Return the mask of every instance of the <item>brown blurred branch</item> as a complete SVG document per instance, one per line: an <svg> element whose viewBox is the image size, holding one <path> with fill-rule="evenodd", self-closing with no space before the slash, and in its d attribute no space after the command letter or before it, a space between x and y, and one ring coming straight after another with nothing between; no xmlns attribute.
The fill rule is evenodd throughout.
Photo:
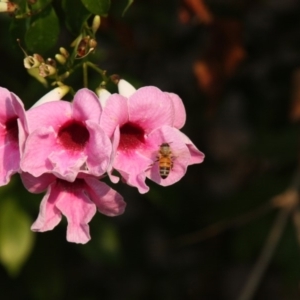
<svg viewBox="0 0 300 300"><path fill-rule="evenodd" d="M255 219L264 215L268 212L274 208L273 203L269 202L252 211L248 212L237 217L231 220L221 221L211 225L203 229L196 232L184 235L175 239L172 244L177 247L181 247L198 243L215 236L229 229L239 227Z"/></svg>
<svg viewBox="0 0 300 300"><path fill-rule="evenodd" d="M299 207L293 212L292 217L296 232L296 236L299 248L300 246L300 211Z"/></svg>
<svg viewBox="0 0 300 300"><path fill-rule="evenodd" d="M275 221L270 233L263 248L261 253L251 273L247 282L237 300L250 300L252 299L263 276L265 271L267 268L281 237L288 219L293 208L293 206L289 206L291 207L284 208L280 210Z"/></svg>

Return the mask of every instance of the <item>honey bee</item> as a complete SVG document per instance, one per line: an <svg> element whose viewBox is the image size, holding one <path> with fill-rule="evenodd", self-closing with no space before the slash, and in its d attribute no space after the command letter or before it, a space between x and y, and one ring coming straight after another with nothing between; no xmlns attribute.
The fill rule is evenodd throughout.
<svg viewBox="0 0 300 300"><path fill-rule="evenodd" d="M159 150L157 159L159 167L159 172L162 179L166 179L168 176L170 172L173 167L173 156L170 147L171 146L167 143L162 143Z"/></svg>

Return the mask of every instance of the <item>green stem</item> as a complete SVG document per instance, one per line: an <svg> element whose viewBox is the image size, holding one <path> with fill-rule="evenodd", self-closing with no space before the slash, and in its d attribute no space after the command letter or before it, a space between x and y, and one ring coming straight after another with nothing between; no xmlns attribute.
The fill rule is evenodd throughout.
<svg viewBox="0 0 300 300"><path fill-rule="evenodd" d="M103 80L103 81L108 82L110 80L108 76L106 76L106 71L105 71L98 67L94 64L88 61L87 63L86 61L87 66L91 68L101 75Z"/></svg>
<svg viewBox="0 0 300 300"><path fill-rule="evenodd" d="M86 89L88 86L88 76L87 67L87 63L85 63L87 62L83 63L83 85Z"/></svg>

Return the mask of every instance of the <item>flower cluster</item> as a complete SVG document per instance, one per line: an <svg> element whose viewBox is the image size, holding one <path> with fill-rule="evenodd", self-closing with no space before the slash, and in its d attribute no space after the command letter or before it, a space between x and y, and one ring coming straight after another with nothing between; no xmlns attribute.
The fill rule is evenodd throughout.
<svg viewBox="0 0 300 300"><path fill-rule="evenodd" d="M19 173L26 188L33 193L46 192L40 206L40 212L31 229L40 232L51 230L59 223L63 215L68 219L67 240L76 243L87 243L90 237L88 224L97 211L109 216L116 216L123 213L126 205L122 196L101 180L106 173L114 184L119 181L119 176L129 185L137 188L141 194L150 190L146 183L146 177L163 186L171 185L183 177L189 165L203 162L204 154L198 150L188 137L180 131L186 121L186 113L181 99L175 94L163 92L155 87L149 86L135 90L127 81L121 80L118 84L119 94L111 94L106 90L98 90L98 95L86 88L79 90L75 95L72 103L60 99L57 89L45 96L26 112L20 99L6 88L0 88L0 117L1 139L0 155L2 164L0 170L0 185L6 185L13 174Z"/></svg>

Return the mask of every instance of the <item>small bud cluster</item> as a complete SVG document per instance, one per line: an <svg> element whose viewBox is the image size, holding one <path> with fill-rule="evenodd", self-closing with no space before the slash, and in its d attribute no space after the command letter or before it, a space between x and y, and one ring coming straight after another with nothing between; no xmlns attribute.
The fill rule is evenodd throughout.
<svg viewBox="0 0 300 300"><path fill-rule="evenodd" d="M84 59L95 50L97 46L97 42L95 38L95 35L100 26L101 21L100 16L96 15L93 20L91 27L87 26L83 32L75 39L71 45L74 48L71 54L63 47L59 47L59 53L55 54L54 58L49 58L45 59L42 55L38 53L34 53L33 55L28 55L26 51L21 47L19 39L18 42L20 47L25 54L24 63L24 67L28 70L29 74L36 78L37 80L46 85L47 85L47 81L42 78L47 78L51 80L54 80L53 84L61 83L73 72L74 68L74 64L80 59Z"/></svg>

